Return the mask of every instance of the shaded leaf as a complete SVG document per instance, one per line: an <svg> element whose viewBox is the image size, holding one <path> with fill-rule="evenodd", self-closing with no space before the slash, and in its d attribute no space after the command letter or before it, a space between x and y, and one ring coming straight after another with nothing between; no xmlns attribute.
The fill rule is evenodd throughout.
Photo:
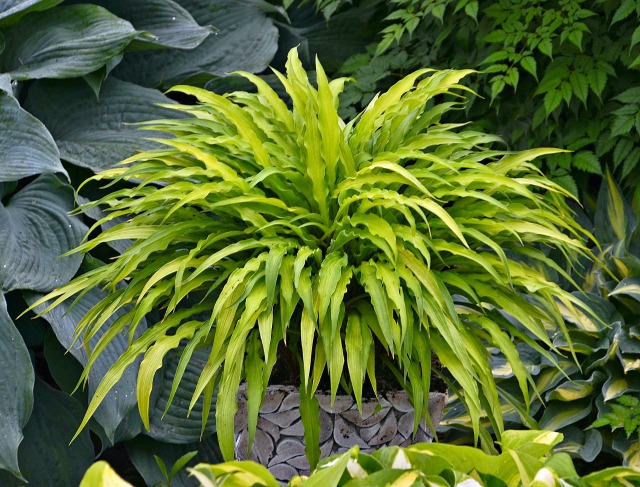
<svg viewBox="0 0 640 487"><path fill-rule="evenodd" d="M130 412L136 408L136 401L135 394L137 375L137 367L130 367L119 381L106 397L96 412L95 417L103 428L108 439L113 443L123 439L131 438L141 431L141 423L131 422L124 424L125 428L118 428ZM71 301L63 303L42 316L50 323L59 343L73 355L83 366L87 364L88 359L85 347L79 342L74 343L74 331L80 321L90 309L106 296L106 293L97 289L92 289L79 300L74 307L70 307ZM122 333L114 338L93 365L89 373L88 386L88 395L92 397L98 385L108 370L127 347L128 334ZM93 336L90 342L92 348L113 322L123 315L125 311L119 310L112 315L98 333ZM31 293L24 295L28 304L33 304L41 295ZM136 336L142 333L146 327L144 320L139 326ZM47 304L43 304L33 309L38 313L46 308Z"/></svg>
<svg viewBox="0 0 640 487"><path fill-rule="evenodd" d="M547 115L552 113L560 104L562 100L562 94L560 90L554 90L556 89L550 91L545 95L544 100L544 105Z"/></svg>
<svg viewBox="0 0 640 487"><path fill-rule="evenodd" d="M571 74L570 81L571 87L574 94L585 104L587 99L588 93L588 81L587 76L581 73L577 72Z"/></svg>
<svg viewBox="0 0 640 487"><path fill-rule="evenodd" d="M34 371L28 351L19 332L13 323L8 313L4 296L0 294L0 339L0 361L2 365L0 372L0 425L0 468L8 470L19 477L20 471L18 464L18 448L23 438L22 431L31 413L33 404Z"/></svg>
<svg viewBox="0 0 640 487"><path fill-rule="evenodd" d="M589 84L593 92L598 96L600 96L606 85L607 79L607 75L606 71L597 68L588 72L587 76L588 78Z"/></svg>
<svg viewBox="0 0 640 487"><path fill-rule="evenodd" d="M165 480L160 472L152 455L157 455L166 465L171 466L183 455L193 451L197 451L195 458L188 463L189 466L203 462L214 464L222 462L222 456L219 450L215 436L208 436L194 443L176 444L155 440L147 436L139 436L125 443L126 450L134 465L144 479L147 485L154 485ZM172 487L196 487L200 484L183 469L177 473L171 482Z"/></svg>
<svg viewBox="0 0 640 487"><path fill-rule="evenodd" d="M76 390L74 394L73 392L82 374L82 366L80 362L60 344L52 328L49 328L45 334L44 345L44 355L47 362L47 366L57 385L60 389L68 394L73 396L84 404L86 404L86 397L80 399L81 395L86 396L86 391L82 390Z"/></svg>
<svg viewBox="0 0 640 487"><path fill-rule="evenodd" d="M22 472L29 484L35 486L66 487L79 484L84 473L93 461L94 455L93 447L88 430L83 431L71 444L71 440L84 412L79 402L60 391L55 390L38 379L34 389L34 405L32 414L24 430L24 440L19 451L19 460Z"/></svg>
<svg viewBox="0 0 640 487"><path fill-rule="evenodd" d="M376 16L376 10L374 6L347 9L334 15L328 21L313 13L311 7L301 7L289 12L291 23L279 23L280 33L280 48L276 54L274 61L275 66L284 64L286 54L291 48L298 46L299 55L306 68L314 70L316 56L321 60L325 70L330 72L338 70L350 56L363 52L382 27L379 16Z"/></svg>

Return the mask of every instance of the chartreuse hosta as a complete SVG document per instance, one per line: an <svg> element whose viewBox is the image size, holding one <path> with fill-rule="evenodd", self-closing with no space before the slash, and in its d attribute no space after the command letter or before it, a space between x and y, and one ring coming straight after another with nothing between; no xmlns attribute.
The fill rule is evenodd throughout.
<svg viewBox="0 0 640 487"><path fill-rule="evenodd" d="M565 453L552 454L552 448L562 440L562 434L548 431L505 431L500 445L502 452L498 455L489 455L477 448L457 445L426 443L404 448L395 446L382 448L370 454L361 453L357 446L346 452L324 460L309 477L294 476L289 482L288 487L315 487L320 485L374 487L386 486L473 487L503 486L508 487L630 487L640 482L640 471L630 468L614 467L579 476L569 455ZM249 461L232 461L213 465L200 463L189 471L202 487L280 487L279 483L265 467ZM80 487L130 487L129 483L123 482L105 461L99 461L86 472Z"/></svg>
<svg viewBox="0 0 640 487"><path fill-rule="evenodd" d="M549 148L507 154L487 147L499 138L440 121L448 111L462 107L464 86L457 83L470 71L422 69L403 78L348 124L337 116L338 98L346 79L329 80L318 62L317 88L310 83L294 49L289 55L286 74L276 73L291 99L292 110L258 77L243 73L257 88L257 93L237 92L222 96L185 85L172 90L196 97L197 105L168 106L191 117L149 123L145 128L167 132L174 138L159 140L166 147L138 154L92 179L133 183L85 207L104 206L111 212L98 225L116 217L128 220L83 243L76 251L88 252L104 242L130 238L135 243L114 261L84 274L41 299L52 307L96 286L110 291L77 325L77 338L86 344L116 310L127 310L92 348L84 377L112 338L125 329L131 334L130 345L103 379L92 400L82 427L126 368L141 356L137 391L140 415L147 426L153 377L168 353L182 354L173 387L174 394L193 350L206 346L210 352L191 403L203 394L208 405L217 386L216 425L224 458L232 458L236 395L240 382L247 379L250 432L255 430L260 403L283 343L300 363L301 408L311 465L318 459L318 406L313 394L325 373L334 397L340 383L361 403L365 379L376 389L376 364L385 354L417 410L416 422L427 415L432 353L452 375L477 430L484 409L498 432L502 429L498 392L489 366L487 345L499 348L508 358L528 404L529 375L519 359L514 342L523 341L548 356L547 328L565 329L558 307L585 306L547 278L548 270L569 277L563 268L547 257L544 248L554 247L566 256L569 267L578 256L590 253L580 241L591 237L575 223L564 200L566 192L545 178L530 161L557 151ZM151 309L162 310L163 318L136 339L136 326Z"/></svg>

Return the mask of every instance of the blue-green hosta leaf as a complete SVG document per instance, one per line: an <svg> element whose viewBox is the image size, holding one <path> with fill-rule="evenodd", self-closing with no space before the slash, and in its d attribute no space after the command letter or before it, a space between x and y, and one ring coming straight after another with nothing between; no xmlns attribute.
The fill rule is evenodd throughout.
<svg viewBox="0 0 640 487"><path fill-rule="evenodd" d="M88 429L84 430L74 441L70 443L84 411L80 403L63 392L55 390L40 380L36 380L34 391L34 405L32 414L24 430L24 439L19 450L19 461L23 475L31 486L64 487L78 485L84 473L93 461L94 452Z"/></svg>
<svg viewBox="0 0 640 487"><path fill-rule="evenodd" d="M153 37L146 36L137 38L128 49L145 49L163 47L182 49L192 49L198 47L214 30L208 26L201 26L196 22L188 11L172 0L97 0L91 3L100 5L116 15L131 22L136 29L152 35Z"/></svg>
<svg viewBox="0 0 640 487"><path fill-rule="evenodd" d="M203 349L195 351L185 371L179 386L170 406L165 414L166 407L179 359L179 355L165 360L160 373L156 375L149 417L151 430L147 433L154 439L170 443L190 443L198 441L201 437L203 408L203 397L201 396L189 413L189 406L200 376L209 356L209 352ZM203 437L211 436L215 431L215 421L210 414ZM213 398L215 408L216 393Z"/></svg>
<svg viewBox="0 0 640 487"><path fill-rule="evenodd" d="M62 258L59 256L78 246L86 231L85 225L77 218L70 217L67 213L73 209L73 191L71 187L63 184L53 175L43 175L0 204L0 289L6 292L16 289L22 289L47 292L68 282L80 266L82 256L78 254ZM5 198L0 186L0 197Z"/></svg>
<svg viewBox="0 0 640 487"><path fill-rule="evenodd" d="M4 25L15 22L21 17L29 12L45 10L50 8L62 2L64 0L0 0L0 25Z"/></svg>
<svg viewBox="0 0 640 487"><path fill-rule="evenodd" d="M158 455L169 469L183 454L195 451L199 452L188 464L189 468L198 463L207 463L216 464L223 461L215 436L210 436L198 442L183 444L176 444L164 443L145 436L139 436L134 439L126 442L125 446L131 460L144 479L147 485L154 485L165 480L152 455ZM190 487L198 485L184 467L171 481L171 487Z"/></svg>
<svg viewBox="0 0 640 487"><path fill-rule="evenodd" d="M2 129L0 133L0 181L16 181L22 178L43 173L67 173L61 163L58 149L51 135L41 121L21 108L17 100L12 96L11 91L6 91L0 86L0 125ZM10 81L8 89L11 90Z"/></svg>
<svg viewBox="0 0 640 487"><path fill-rule="evenodd" d="M112 58L103 66L97 70L82 77L84 80L91 88L95 94L97 99L99 99L102 83L106 80L112 70L121 62L123 56L122 52Z"/></svg>
<svg viewBox="0 0 640 487"><path fill-rule="evenodd" d="M6 74L0 74L0 90L10 95L14 94L13 93L13 89L11 85L11 79L10 75ZM0 33L0 54L4 48L3 39Z"/></svg>
<svg viewBox="0 0 640 487"><path fill-rule="evenodd" d="M156 106L158 104L173 103L157 90L145 88L109 77L102 86L99 100L92 91L82 80L44 80L36 82L30 89L25 105L28 110L44 122L58 145L62 159L97 172L106 169L139 151L158 147L157 143L147 140L148 137L163 137L161 133L140 130L128 124L155 119L174 118L180 115L175 111Z"/></svg>
<svg viewBox="0 0 640 487"><path fill-rule="evenodd" d="M213 25L217 30L216 35L211 35L195 49L189 51L179 50L158 50L150 52L139 52L127 53L122 62L113 72L119 77L146 86L170 86L189 77L202 73L223 76L234 71L260 72L269 65L278 47L278 30L265 12L265 8L261 2L238 0L183 0L178 2L192 14L194 19L201 25Z"/></svg>
<svg viewBox="0 0 640 487"><path fill-rule="evenodd" d="M9 316L4 296L0 293L0 346L0 398L0 432L0 468L8 470L19 476L18 455L18 448L23 438L22 431L31 413L33 402L33 395L34 373L29 353L20 334Z"/></svg>
<svg viewBox="0 0 640 487"><path fill-rule="evenodd" d="M101 7L83 4L57 8L50 11L31 14L18 24L3 31L6 46L0 57L0 71L10 73L13 79L19 80L45 78L70 78L84 75L95 71L121 52L138 33L129 22L120 19Z"/></svg>
<svg viewBox="0 0 640 487"><path fill-rule="evenodd" d="M592 462L602 450L603 441L601 433L596 429L592 429L584 431L580 428L574 426L570 426L561 430L564 437L562 442L554 448L554 452L565 452L570 454L571 456L578 457L587 462Z"/></svg>
<svg viewBox="0 0 640 487"><path fill-rule="evenodd" d="M137 376L137 366L127 368L122 377L106 396L94 416L103 428L107 436L112 443L135 436L141 431L141 424L137 422L127 423L124 427L118 428L130 411L136 408L136 399L135 395ZM69 309L72 301L67 301L42 316L49 322L61 345L67 349L82 365L86 365L88 360L86 349L78 342L73 345L73 334L77 325L84 315L107 294L94 288L81 298L75 306ZM128 333L122 333L114 338L93 365L89 373L88 384L89 397L93 396L94 392L109 368L113 365L127 347ZM117 319L125 313L119 309L91 339L91 345L94 346L110 325ZM42 296L34 293L30 293L24 297L30 306ZM136 337L147 328L144 320L136 331ZM43 304L35 308L36 313L42 311L49 304Z"/></svg>

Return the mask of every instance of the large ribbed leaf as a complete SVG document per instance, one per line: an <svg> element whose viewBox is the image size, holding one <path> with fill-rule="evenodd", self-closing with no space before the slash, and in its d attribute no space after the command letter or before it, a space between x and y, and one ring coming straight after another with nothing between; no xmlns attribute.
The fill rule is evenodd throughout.
<svg viewBox="0 0 640 487"><path fill-rule="evenodd" d="M98 100L88 85L80 79L59 81L49 80L36 82L31 88L25 104L27 109L45 123L59 147L61 158L77 165L97 171L103 170L141 150L148 150L159 145L146 139L148 137L163 137L160 133L139 130L134 126L128 124L159 118L174 118L180 115L176 112L156 105L163 103L172 103L169 99L156 90L145 88L109 77L104 83Z"/></svg>
<svg viewBox="0 0 640 487"><path fill-rule="evenodd" d="M368 44L372 41L382 28L380 15L376 16L376 5L365 7L351 8L332 16L329 20L314 12L313 6L307 5L289 11L290 23L278 22L281 34L281 48L276 56L276 65L284 63L288 50L297 46L301 58L306 68L313 69L316 56L322 61L325 70L334 72L339 69L344 61L351 56L365 51Z"/></svg>
<svg viewBox="0 0 640 487"><path fill-rule="evenodd" d="M31 486L66 487L78 485L85 471L92 463L94 456L93 446L87 429L70 444L71 439L83 413L83 408L80 403L63 392L53 389L42 381L37 379L34 390L34 405L32 414L24 430L24 440L19 451L19 461L23 475Z"/></svg>
<svg viewBox="0 0 640 487"><path fill-rule="evenodd" d="M93 5L73 5L66 7L61 7L50 11L31 14L3 32L6 46L0 57L0 71L10 73L14 79L21 80L43 78L67 78L85 75L94 71L106 64L109 60L120 53L138 33L130 23L117 17L100 7Z"/></svg>
<svg viewBox="0 0 640 487"><path fill-rule="evenodd" d="M62 2L64 0L0 0L0 25L15 22L22 16L30 12L48 9Z"/></svg>
<svg viewBox="0 0 640 487"><path fill-rule="evenodd" d="M18 455L18 447L23 438L22 431L31 413L33 401L34 372L29 354L21 336L9 316L4 296L0 293L0 356L0 399L0 468L8 470L19 476Z"/></svg>
<svg viewBox="0 0 640 487"><path fill-rule="evenodd" d="M78 269L82 259L80 254L62 258L60 256L78 245L87 229L78 218L70 217L67 213L73 209L73 191L71 187L64 185L53 175L43 175L9 198L0 188L0 194L3 200L0 206L0 288L6 292L15 289L25 289L37 291L48 291L69 281Z"/></svg>
<svg viewBox="0 0 640 487"><path fill-rule="evenodd" d="M206 350L196 350L187 366L179 386L169 408L165 411L179 360L179 355L165 360L158 382L158 389L151 407L150 416L150 424L151 428L148 434L154 439L170 443L192 443L215 432L215 422L211 414L203 436L202 434L203 399L201 396L191 410L188 409L200 375L207 361L209 354Z"/></svg>
<svg viewBox="0 0 640 487"><path fill-rule="evenodd" d="M42 122L21 108L17 100L11 94L0 90L0 125L2 129L0 133L0 181L15 181L25 177L43 173L60 173L67 174L61 163L58 149L51 135Z"/></svg>
<svg viewBox="0 0 640 487"><path fill-rule="evenodd" d="M102 6L117 16L130 21L137 30L152 34L151 38L147 36L136 39L130 48L147 48L167 47L181 49L193 49L202 43L212 32L212 28L207 26L201 26L196 22L188 11L172 0L97 0L92 3Z"/></svg>
<svg viewBox="0 0 640 487"><path fill-rule="evenodd" d="M257 1L231 0L181 0L180 4L189 11L200 25L211 25L217 29L216 34L210 36L195 49L189 51L175 50L160 50L151 52L127 53L122 62L113 72L119 77L146 86L162 86L167 87L196 74L203 73L223 76L230 72L241 70L252 72L260 72L267 67L276 52L278 43L278 30L264 12L266 7Z"/></svg>
<svg viewBox="0 0 640 487"><path fill-rule="evenodd" d="M136 407L135 388L138 373L136 364L128 369L112 390L108 393L95 414L96 419L104 429L106 435L112 443L133 437L141 431L140 422L124 424L124 428L118 428L128 413ZM107 294L97 289L92 289L78 301L74 307L70 308L71 301L62 304L43 316L50 324L60 344L67 349L82 365L86 365L88 360L86 349L78 343L74 343L74 330L86 313ZM112 366L120 355L127 347L128 334L122 333L115 337L93 365L90 371L88 381L88 392L91 397L108 369ZM122 315L125 311L116 311L107 321L102 329L91 338L90 343L93 347L111 324ZM30 292L25 298L29 304L33 303L41 296ZM147 328L144 320L139 326L136 337ZM34 309L42 311L47 305L42 305Z"/></svg>

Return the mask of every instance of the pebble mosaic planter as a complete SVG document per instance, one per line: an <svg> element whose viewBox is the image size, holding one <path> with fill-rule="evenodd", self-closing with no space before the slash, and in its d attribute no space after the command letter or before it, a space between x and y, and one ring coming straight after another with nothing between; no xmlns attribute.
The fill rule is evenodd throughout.
<svg viewBox="0 0 640 487"><path fill-rule="evenodd" d="M433 435L423 420L414 439L413 434L414 413L405 391L382 394L379 401L363 402L363 416L359 413L355 401L349 396L338 396L334 403L333 412L330 407L330 394L316 393L320 408L320 429L321 457L343 452L356 445L365 453L381 447L393 445L407 446L413 443L432 442ZM287 482L295 475L309 475L309 464L305 456L302 424L299 409L299 394L296 387L289 386L269 386L267 390L265 399L259 415L258 426L251 454L247 455L248 434L246 429L247 419L246 398L242 387L239 392L236 419L235 455L237 459L250 459L265 465L279 481ZM443 393L431 393L429 397L429 411L434 424L439 424L447 396Z"/></svg>

